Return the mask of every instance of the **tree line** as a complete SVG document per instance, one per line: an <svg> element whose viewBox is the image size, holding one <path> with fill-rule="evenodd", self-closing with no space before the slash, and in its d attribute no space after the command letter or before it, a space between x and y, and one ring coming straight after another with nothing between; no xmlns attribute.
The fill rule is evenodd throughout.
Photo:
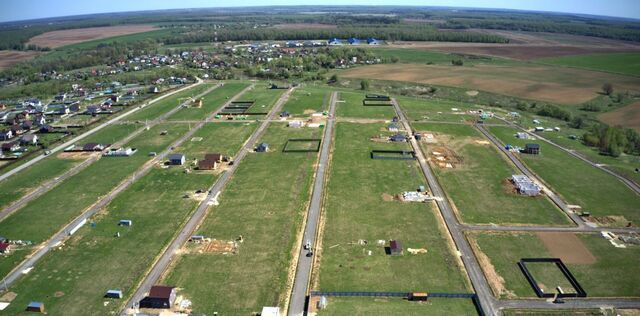
<svg viewBox="0 0 640 316"><path fill-rule="evenodd" d="M604 124L598 124L592 126L583 136L583 143L588 146L597 147L601 153L616 157L620 156L622 152L632 155L640 155L640 134L635 130L618 126L611 126Z"/></svg>

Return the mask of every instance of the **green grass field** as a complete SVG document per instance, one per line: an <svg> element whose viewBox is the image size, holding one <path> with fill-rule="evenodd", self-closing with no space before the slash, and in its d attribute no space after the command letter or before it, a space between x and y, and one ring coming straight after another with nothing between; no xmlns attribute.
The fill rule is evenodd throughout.
<svg viewBox="0 0 640 316"><path fill-rule="evenodd" d="M543 197L527 197L509 191L510 185L507 179L518 173L514 168L492 144L481 144L476 141L486 141L479 132L469 125L437 124L414 123L413 128L419 131L426 131L433 132L438 142L437 144L422 143L422 147L427 156L432 152L443 146L453 150L457 155L461 156L462 162L451 169L438 167L436 160L431 160L432 167L445 191L456 207L463 222L479 224L547 224L555 225L570 224L566 216L547 199Z"/></svg>
<svg viewBox="0 0 640 316"><path fill-rule="evenodd" d="M225 83L225 85L214 90L203 96L203 105L199 108L191 107L182 109L169 117L168 120L192 120L203 119L226 103L230 98L239 93L249 85L241 83Z"/></svg>
<svg viewBox="0 0 640 316"><path fill-rule="evenodd" d="M377 315L381 316L394 315L455 315L477 315L477 312L471 299L459 299L431 298L426 302L411 302L401 298L357 298L329 297L326 309L318 311L318 316L359 315Z"/></svg>
<svg viewBox="0 0 640 316"><path fill-rule="evenodd" d="M156 102L125 118L130 121L142 120L153 120L172 109L176 107L185 101L179 99L198 95L214 85L211 83L207 83L192 87Z"/></svg>
<svg viewBox="0 0 640 316"><path fill-rule="evenodd" d="M282 109L288 111L293 117L302 116L307 116L312 113L322 111L328 108L331 93L327 88L309 86L305 86L296 89Z"/></svg>
<svg viewBox="0 0 640 316"><path fill-rule="evenodd" d="M135 286L163 247L172 239L182 223L186 221L198 203L197 199L183 198L185 194L192 194L195 190L211 186L218 176L204 173L184 173L180 166L166 169L155 168L133 185L122 193L102 211L91 220L97 223L95 228L83 227L62 249L47 255L35 268L32 274L18 282L11 290L17 293L28 294L18 296L23 300L17 300L16 310L21 310L23 305L30 300L44 301L49 313L71 315L82 315L89 308L100 315L118 312L125 301L112 301L104 307L103 294L108 289L115 288L122 289L127 296L133 293ZM224 136L226 141L209 143L210 150L234 155L253 128L238 124L236 128L224 124L226 128L237 131ZM117 226L120 219L129 219L133 221L133 226L129 228ZM63 296L55 297L55 292L64 292ZM122 233L120 238L114 238L116 232ZM58 282L49 282L52 278Z"/></svg>
<svg viewBox="0 0 640 316"><path fill-rule="evenodd" d="M281 124L271 124L260 141L270 143L270 151L266 153L251 153L242 161L232 179L219 197L220 205L212 208L197 233L221 240L234 240L241 234L245 241L239 245L238 253L230 255L211 253L189 253L177 258L175 264L162 283L182 287L181 293L193 302L194 312L210 314L215 311L221 314L246 315L260 311L263 306L278 306L283 302L288 269L291 263L293 243L299 230L309 197L312 177L312 167L317 158L317 153L281 153L287 138L320 137L321 129L290 129Z"/></svg>
<svg viewBox="0 0 640 316"><path fill-rule="evenodd" d="M232 156L241 148L242 144L238 139L247 139L250 135L257 127L257 123L212 123L207 123L201 128L195 132L191 139L188 140L175 149L175 152L185 153L187 160L198 159L203 159L205 154L210 153L220 153L228 156ZM221 147L225 150L218 151Z"/></svg>
<svg viewBox="0 0 640 316"><path fill-rule="evenodd" d="M395 112L392 106L363 106L362 103L366 93L362 92L344 92L340 91L338 98L338 102L336 108L336 116L340 117L359 118L384 119L390 120L395 116Z"/></svg>
<svg viewBox="0 0 640 316"><path fill-rule="evenodd" d="M595 263L589 264L569 264L564 262L590 297L613 297L640 296L640 288L637 287L640 277L637 273L629 273L637 267L637 259L640 254L640 247L616 248L598 234L577 234L579 238L596 259ZM501 233L481 234L471 234L469 238L477 241L480 250L488 256L497 273L503 278L506 290L513 295L521 297L535 297L535 293L517 265L518 260L527 257L551 257L549 253L542 242L536 235L529 233ZM547 279L554 279L557 268L550 266L542 270L536 270L536 278ZM551 287L550 283L545 286Z"/></svg>
<svg viewBox="0 0 640 316"><path fill-rule="evenodd" d="M476 110L482 107L471 105L472 104L443 100L428 100L420 98L398 97L397 100L401 108L409 120L424 120L448 122L458 122L473 121L477 119L479 115L474 115L466 113L467 110ZM453 111L456 107L458 111Z"/></svg>
<svg viewBox="0 0 640 316"><path fill-rule="evenodd" d="M607 53L603 54L577 55L538 59L537 61L542 63L554 65L565 66L617 73L635 76L640 76L640 53Z"/></svg>
<svg viewBox="0 0 640 316"><path fill-rule="evenodd" d="M270 110L278 99L286 90L276 89L268 89L268 85L263 83L257 83L254 88L248 91L240 98L236 101L241 101L252 100L256 102L248 109L247 113L266 113L270 111ZM249 118L259 118L260 116L253 115Z"/></svg>
<svg viewBox="0 0 640 316"><path fill-rule="evenodd" d="M621 182L612 176L591 166L584 162L552 146L536 141L541 144L541 155L531 155L521 154L520 156L526 164L570 204L580 205L584 211L588 211L597 216L622 215L628 220L634 222L640 222L640 214L637 210L640 202L640 197ZM521 146L532 141L528 140L521 140L514 137L515 129L507 127L491 127L488 129L504 143Z"/></svg>
<svg viewBox="0 0 640 316"><path fill-rule="evenodd" d="M393 57L397 58L399 63L416 64L431 64L452 66L452 60L462 59L465 65L488 64L495 64L516 63L518 62L502 58L488 57L480 57L470 58L457 54L436 51L432 50L405 48L389 48L382 46L380 47L372 48L368 49L373 52L376 56L389 59Z"/></svg>
<svg viewBox="0 0 640 316"><path fill-rule="evenodd" d="M320 256L319 283L317 290L328 291L391 291L468 292L467 283L456 259L449 248L445 230L435 213L435 205L419 203L402 203L398 201L389 201L389 197L407 190L414 190L425 181L415 161L385 160L374 160L370 158L370 149L409 149L409 144L374 143L368 139L384 129L385 124L366 124L338 123L336 127L335 142L324 209L325 222ZM405 249L404 256L386 256L384 247L377 245L377 240L399 239ZM406 248L427 248L427 253L412 255L407 252ZM368 240L368 245L357 244L358 240Z"/></svg>
<svg viewBox="0 0 640 316"><path fill-rule="evenodd" d="M14 239L30 240L37 244L47 239L103 196L107 194L120 183L152 158L147 155L151 151L158 152L165 148L187 130L187 125L160 124L134 138L127 146L138 148L138 153L126 158L120 157L103 158L26 205L0 223L0 230L5 238ZM12 264L7 260L0 261L0 275L4 276L21 260L15 254L10 256ZM169 136L160 136L161 130L170 130Z"/></svg>

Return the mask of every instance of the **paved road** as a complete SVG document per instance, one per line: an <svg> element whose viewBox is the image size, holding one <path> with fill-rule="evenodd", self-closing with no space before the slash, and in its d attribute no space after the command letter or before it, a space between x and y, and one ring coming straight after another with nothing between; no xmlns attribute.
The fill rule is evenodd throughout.
<svg viewBox="0 0 640 316"><path fill-rule="evenodd" d="M640 233L640 228L636 227L630 228L619 228L597 227L586 226L578 227L565 227L543 226L512 226L490 225L482 225L462 224L460 225L463 230L474 231L515 231L546 232L588 232L597 233L605 231L616 233Z"/></svg>
<svg viewBox="0 0 640 316"><path fill-rule="evenodd" d="M524 132L558 148L581 160L585 162L593 167L597 168L615 177L626 185L631 189L638 194L640 194L640 185L633 181L613 171L590 160L589 159L573 150L564 147L550 140L545 138L538 134L530 132L522 127L511 122L503 118L497 117L502 120L511 126L516 128Z"/></svg>
<svg viewBox="0 0 640 316"><path fill-rule="evenodd" d="M170 92L132 109L114 118L113 118L78 136L54 148L50 149L51 154L61 151L83 139L112 124L116 123L126 117L158 101L168 97L174 94L201 84L204 82L201 79L197 78L197 84L186 86ZM49 156L40 155L5 173L0 176L0 181L1 181L27 168L41 160L46 158Z"/></svg>
<svg viewBox="0 0 640 316"><path fill-rule="evenodd" d="M546 300L502 300L498 301L498 306L501 308L548 309L588 309L592 308L596 309L609 307L633 309L640 309L640 300L636 299L622 299L612 298L608 299L588 298L580 298L574 299L564 298L565 304L555 304Z"/></svg>
<svg viewBox="0 0 640 316"><path fill-rule="evenodd" d="M231 178L240 163L247 153L253 150L255 144L273 118L280 110L282 106L287 100L294 89L290 89L283 94L268 114L267 118L254 132L239 152L234 159L234 164L222 174L210 189L208 197L201 202L192 216L182 229L169 245L164 250L140 284L135 292L126 304L124 310L120 313L125 316L134 310L132 310L156 282L161 278L162 274L170 264L174 254L178 250L186 243L206 215L210 205L219 194ZM217 111L210 117L214 117L218 111ZM234 100L232 99L228 103Z"/></svg>
<svg viewBox="0 0 640 316"><path fill-rule="evenodd" d="M101 153L96 153L81 163L68 170L62 174L42 184L21 198L15 201L0 212L0 221L1 221L36 198L47 192L65 180L78 173L97 161L101 158ZM131 140L145 131L163 121L182 108L182 106L189 103L189 101L183 103L142 127L131 133L129 135L113 144L112 145L113 148L118 148L125 145ZM195 97L198 98L212 91L222 85L218 84Z"/></svg>
<svg viewBox="0 0 640 316"><path fill-rule="evenodd" d="M316 244L317 230L320 216L324 185L326 180L326 169L328 165L333 131L335 120L334 118L337 98L337 92L332 92L331 97L329 115L324 132L322 148L321 147L320 158L316 172L311 201L309 205L302 244L305 244L308 240L315 250ZM305 305L307 296L309 289L309 283L314 261L314 257L307 257L307 251L304 247L300 247L294 282L290 302L288 315L298 316L306 314Z"/></svg>
<svg viewBox="0 0 640 316"><path fill-rule="evenodd" d="M536 181L543 189L543 191L548 198L553 202L579 227L584 227L585 225L584 221L568 207L566 203L554 192L544 185L543 181L532 172L514 155L514 153L506 149L504 145L481 125L474 125L478 130L507 156L511 162L515 165L518 170L532 180Z"/></svg>
<svg viewBox="0 0 640 316"><path fill-rule="evenodd" d="M154 165L163 161L165 157L171 153L173 148L177 147L191 138L194 133L206 123L203 122L186 132L183 136L171 144L168 148L146 163L141 168L120 184L108 194L86 210L48 240L41 246L29 257L8 274L0 283L4 287L9 287L22 275L22 271L31 267L51 249L54 248L69 236L69 231L84 221L88 219L113 200L116 196L150 171ZM232 101L244 93L253 86L250 86L235 96L227 103L220 107L219 111Z"/></svg>
<svg viewBox="0 0 640 316"><path fill-rule="evenodd" d="M470 246L463 233L457 221L454 212L436 178L429 166L425 158L419 145L414 137L410 137L410 142L416 154L417 159L431 190L432 195L443 198L436 202L447 227L459 252L472 284L482 306L483 311L487 315L497 315L499 311L490 288ZM411 132L412 130L410 125L395 99L392 99L393 105L398 116L406 131Z"/></svg>

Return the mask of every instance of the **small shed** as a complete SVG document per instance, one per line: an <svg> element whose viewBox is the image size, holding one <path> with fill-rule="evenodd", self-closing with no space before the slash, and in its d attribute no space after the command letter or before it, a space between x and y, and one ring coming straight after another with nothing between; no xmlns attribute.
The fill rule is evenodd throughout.
<svg viewBox="0 0 640 316"><path fill-rule="evenodd" d="M390 137L390 141L395 142L405 142L406 140L406 136L401 134L396 134Z"/></svg>
<svg viewBox="0 0 640 316"><path fill-rule="evenodd" d="M118 226L132 226L132 221L130 220L120 220L118 224Z"/></svg>
<svg viewBox="0 0 640 316"><path fill-rule="evenodd" d="M403 254L403 249L401 244L400 241L395 240L391 240L390 243L390 254L398 256Z"/></svg>
<svg viewBox="0 0 640 316"><path fill-rule="evenodd" d="M6 242L0 242L0 253L9 253L11 249L11 244L10 244Z"/></svg>
<svg viewBox="0 0 640 316"><path fill-rule="evenodd" d="M427 301L428 297L428 293L422 292L411 292L413 293L409 293L408 298L409 301Z"/></svg>
<svg viewBox="0 0 640 316"><path fill-rule="evenodd" d="M266 143L261 143L256 147L255 151L258 152L267 152L269 147L270 146Z"/></svg>
<svg viewBox="0 0 640 316"><path fill-rule="evenodd" d="M150 291L148 296L142 299L139 303L139 308L150 308L167 309L172 307L172 305L176 298L176 292L175 287L169 286L153 286Z"/></svg>
<svg viewBox="0 0 640 316"><path fill-rule="evenodd" d="M44 313L45 311L44 303L35 301L31 301L28 305L26 309L26 311L35 312Z"/></svg>
<svg viewBox="0 0 640 316"><path fill-rule="evenodd" d="M389 124L387 128L389 130L387 131L394 132L398 132L399 130L399 128L397 124L393 123L391 124Z"/></svg>
<svg viewBox="0 0 640 316"><path fill-rule="evenodd" d="M540 148L539 144L529 143L530 144L525 144L525 148L523 149L523 153L532 154L539 154L540 150Z"/></svg>
<svg viewBox="0 0 640 316"><path fill-rule="evenodd" d="M198 169L201 170L215 170L217 167L217 162L214 160L209 160L205 159L203 160L199 160L198 163Z"/></svg>
<svg viewBox="0 0 640 316"><path fill-rule="evenodd" d="M304 123L302 121L296 120L294 121L290 121L288 124L289 127L297 128L301 128L302 127Z"/></svg>
<svg viewBox="0 0 640 316"><path fill-rule="evenodd" d="M107 298L121 299L123 296L122 291L120 290L112 289L107 291L104 297Z"/></svg>
<svg viewBox="0 0 640 316"><path fill-rule="evenodd" d="M280 315L280 311L278 307L269 307L265 306L262 310L260 315L263 316L278 316Z"/></svg>
<svg viewBox="0 0 640 316"><path fill-rule="evenodd" d="M286 111L284 111L280 113L280 117L282 118L286 118L290 116L290 113Z"/></svg>
<svg viewBox="0 0 640 316"><path fill-rule="evenodd" d="M185 163L186 159L185 155L183 154L173 154L169 156L169 163L172 165L182 165Z"/></svg>

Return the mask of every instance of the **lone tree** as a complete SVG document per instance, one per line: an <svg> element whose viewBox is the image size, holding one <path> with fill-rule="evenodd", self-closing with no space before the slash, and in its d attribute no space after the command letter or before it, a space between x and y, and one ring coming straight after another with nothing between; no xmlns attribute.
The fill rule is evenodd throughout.
<svg viewBox="0 0 640 316"><path fill-rule="evenodd" d="M610 96L613 92L614 91L613 86L611 83L606 83L602 85L602 90L606 95Z"/></svg>
<svg viewBox="0 0 640 316"><path fill-rule="evenodd" d="M369 88L369 81L367 80L363 80L360 82L361 90L368 90Z"/></svg>

